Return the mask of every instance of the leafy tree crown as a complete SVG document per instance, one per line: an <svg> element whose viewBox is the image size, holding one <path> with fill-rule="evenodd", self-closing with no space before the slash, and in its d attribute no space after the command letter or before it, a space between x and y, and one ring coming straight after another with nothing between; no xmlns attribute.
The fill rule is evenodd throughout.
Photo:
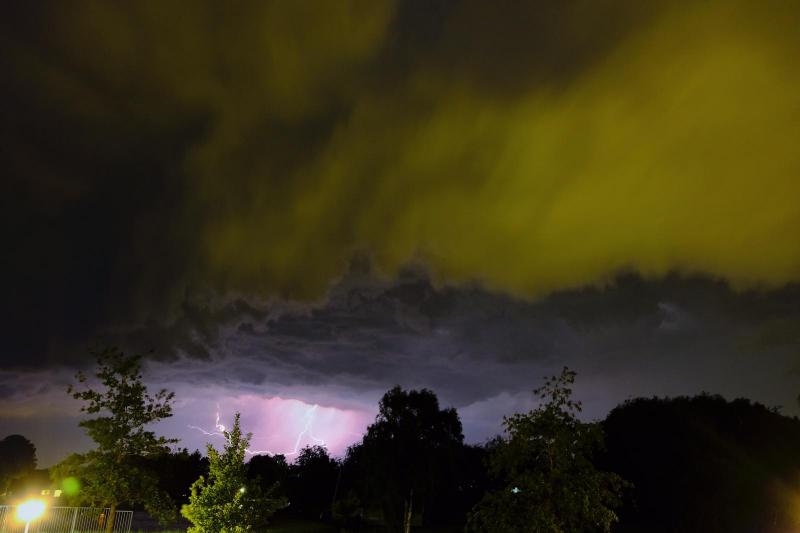
<svg viewBox="0 0 800 533"><path fill-rule="evenodd" d="M68 478L77 478L81 485L80 490L71 496L72 503L116 507L122 503L143 503L149 512L166 522L174 516L174 509L166 493L159 489L157 476L145 463L144 459L166 453L169 445L179 441L156 435L148 426L153 423L171 416L174 393L162 390L151 396L142 380L141 367L141 356L126 354L114 347L96 353L97 365L93 381L80 371L76 376L78 384L68 386L68 393L75 399L84 402L80 410L89 415L97 415L79 423L97 445L95 449L83 454L73 454L51 470L51 476L57 484ZM106 522L108 531L113 527L113 519Z"/></svg>
<svg viewBox="0 0 800 533"><path fill-rule="evenodd" d="M500 489L487 494L471 513L468 527L469 531L493 533L510 531L554 533L608 531L618 519L613 509L619 505L625 482L616 474L599 470L593 463L593 458L603 444L603 435L599 424L582 422L576 417L582 407L580 402L572 399L572 387L576 374L565 366L560 375L547 378L543 386L533 391L542 402L536 409L503 418L507 436L493 446L489 470L499 481Z"/></svg>
<svg viewBox="0 0 800 533"><path fill-rule="evenodd" d="M265 525L268 518L278 509L286 505L285 499L274 496L278 488L276 484L264 494L257 480L247 479L247 467L244 461L251 434L243 435L240 429L240 416L237 412L231 430L223 432L226 442L221 453L210 444L206 445L209 462L209 472L207 477L202 476L192 484L189 504L183 506L180 513L194 524L188 529L188 533L244 533L255 530Z"/></svg>
<svg viewBox="0 0 800 533"><path fill-rule="evenodd" d="M79 422L101 451L112 451L117 455L144 455L163 452L165 446L178 442L178 439L169 439L158 436L146 428L149 424L172 416L172 402L175 394L164 389L151 396L142 380L140 355L127 355L113 347L97 354L98 367L95 372L96 379L102 385L102 389L92 388L86 375L79 371L75 379L84 387L81 391L74 385L68 386L68 392L74 398L84 402L81 411L88 414L101 414L96 417Z"/></svg>

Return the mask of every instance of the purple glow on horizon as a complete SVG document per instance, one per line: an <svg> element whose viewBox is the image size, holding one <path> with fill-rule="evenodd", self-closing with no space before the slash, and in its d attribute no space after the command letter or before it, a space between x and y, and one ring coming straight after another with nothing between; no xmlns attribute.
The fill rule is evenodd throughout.
<svg viewBox="0 0 800 533"><path fill-rule="evenodd" d="M235 412L241 412L241 427L244 433L252 433L249 449L251 454L284 454L290 461L304 446L324 445L333 456L343 456L348 446L360 440L369 424L374 418L374 413L355 409L346 409L307 403L301 400L276 397L267 398L252 394L225 398L219 402L219 411L210 411L206 417L207 423L191 428L205 435L210 443L219 448L222 444L221 428L229 429L232 425Z"/></svg>

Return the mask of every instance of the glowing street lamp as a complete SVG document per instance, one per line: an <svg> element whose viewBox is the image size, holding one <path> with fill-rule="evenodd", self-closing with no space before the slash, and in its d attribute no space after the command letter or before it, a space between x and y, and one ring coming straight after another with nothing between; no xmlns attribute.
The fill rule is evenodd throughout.
<svg viewBox="0 0 800 533"><path fill-rule="evenodd" d="M46 505L43 500L35 499L30 499L18 505L16 511L16 515L17 519L26 523L24 533L28 533L30 522L41 517L45 510Z"/></svg>

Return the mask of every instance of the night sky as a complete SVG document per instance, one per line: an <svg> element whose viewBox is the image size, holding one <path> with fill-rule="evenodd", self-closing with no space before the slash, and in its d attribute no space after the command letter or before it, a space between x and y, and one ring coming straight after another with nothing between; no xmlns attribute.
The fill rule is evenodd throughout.
<svg viewBox="0 0 800 533"><path fill-rule="evenodd" d="M0 436L19 432L34 441L43 467L91 444L76 425L79 407L65 392L75 370L91 368L90 348L111 345L146 354L146 382L176 391L175 415L158 428L192 450L218 438L204 435L240 412L254 450L286 453L323 440L336 455L359 438L389 386L428 387L460 413L468 442L481 442L500 431L501 416L535 406L530 390L566 364L578 372L576 391L588 419L601 418L620 401L637 396L713 393L751 398L793 415L800 409L800 3L780 0L398 1L114 2L5 2L0 9L0 179L3 296L0 300Z"/></svg>

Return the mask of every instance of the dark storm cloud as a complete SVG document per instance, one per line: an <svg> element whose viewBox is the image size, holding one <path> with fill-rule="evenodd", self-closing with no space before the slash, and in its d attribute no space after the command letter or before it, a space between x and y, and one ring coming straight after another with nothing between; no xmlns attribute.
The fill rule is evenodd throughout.
<svg viewBox="0 0 800 533"><path fill-rule="evenodd" d="M737 288L778 287L799 277L797 139L796 9L787 3L594 2L257 2L237 4L158 2L60 2L8 5L0 22L2 205L4 253L0 273L7 287L0 307L6 365L31 367L48 362L79 363L87 343L117 337L170 358L180 351L199 359L226 350L217 344L239 301L274 310L274 300L321 302L354 253L369 253L381 273L391 278L412 261L426 264L437 287L475 283L497 298L540 298L552 292L602 284L626 269L656 278L673 271L705 274L730 280ZM445 291L422 309L397 311L405 321L372 338L347 339L339 330L380 331L387 325L325 311L306 322L271 321L287 344L282 357L301 357L291 344L299 329L314 328L314 344L371 343L377 350L396 351L396 364L363 363L375 373L402 372L404 343L448 357L484 353L508 362L518 357L520 344L539 357L553 357L577 326L565 318L537 328L523 326L536 312L505 303L514 313L481 315ZM437 313L453 314L446 327L463 332L448 342L436 337ZM256 340L264 321L256 318L239 332ZM637 313L640 300L622 296L612 304ZM566 309L566 317L591 311Z"/></svg>
<svg viewBox="0 0 800 533"><path fill-rule="evenodd" d="M121 345L157 348L146 368L147 383L178 392L175 420L168 422L164 431L183 437L193 446L202 446L204 436L189 431L186 426L212 424L215 402L235 402L231 398L296 398L305 402L369 413L383 392L395 384L434 389L444 404L458 407L470 442L479 442L499 431L501 416L532 407L532 389L565 364L580 372L575 394L585 402L587 418L600 418L621 400L634 396L692 394L703 390L732 397L747 396L796 414L795 398L800 384L797 362L800 350L800 287L793 286L774 291L734 292L725 282L675 276L649 281L635 275L621 276L607 286L557 292L537 300L521 299L477 287L434 284L423 270L406 271L397 278L382 278L363 268L354 268L331 288L325 301L305 305L234 300L224 305L195 297L176 323L116 332ZM59 416L73 424L78 407L64 398L72 369L63 368L36 372L0 371L0 427L38 437L54 430L41 428ZM78 429L58 422L65 439L83 447ZM61 457L43 438L38 445L51 462ZM256 420L265 414L258 410L248 414Z"/></svg>
<svg viewBox="0 0 800 533"><path fill-rule="evenodd" d="M195 332L189 322L172 342L177 358L173 367L161 367L160 380L201 384L225 383L254 392L307 386L325 390L331 388L379 392L396 383L411 387L430 387L461 408L505 393L527 395L543 376L567 364L579 370L588 383L596 383L602 399L596 413L631 394L661 394L707 390L738 395L750 394L790 407L798 379L795 361L800 352L800 288L793 286L776 291L735 292L724 282L674 276L649 281L635 275L620 276L609 286L557 292L539 300L523 300L471 286L437 286L422 272L407 272L394 280L376 278L372 274L352 272L331 288L327 300L314 306L268 306L258 311L243 305L228 308L223 319L216 320L213 335ZM197 348L181 345L184 338L194 338L208 364L196 364Z"/></svg>

